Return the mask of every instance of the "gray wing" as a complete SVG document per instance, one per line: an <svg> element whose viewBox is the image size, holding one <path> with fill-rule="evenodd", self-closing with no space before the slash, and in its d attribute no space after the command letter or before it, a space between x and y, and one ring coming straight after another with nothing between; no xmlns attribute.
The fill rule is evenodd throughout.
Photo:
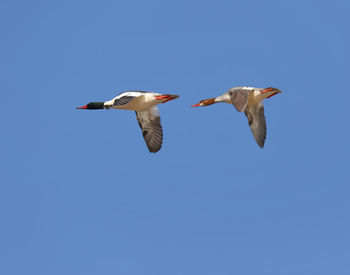
<svg viewBox="0 0 350 275"><path fill-rule="evenodd" d="M228 93L231 99L231 101L235 108L240 112L244 111L248 103L249 93L250 95L251 90L244 89L240 88L233 88L229 90Z"/></svg>
<svg viewBox="0 0 350 275"><path fill-rule="evenodd" d="M123 97L115 99L114 104L113 102L113 106L117 106L124 105L130 102L137 97L131 96L123 96Z"/></svg>
<svg viewBox="0 0 350 275"><path fill-rule="evenodd" d="M144 111L135 111L136 115L139 125L142 130L143 137L150 152L154 153L160 150L161 146L162 146L163 134L159 113L157 107L153 107L149 109Z"/></svg>
<svg viewBox="0 0 350 275"><path fill-rule="evenodd" d="M256 141L261 148L265 147L264 146L265 141L266 137L266 122L264 112L264 107L262 102L259 102L259 103L252 105L247 106L245 110L245 115L247 116L249 125Z"/></svg>

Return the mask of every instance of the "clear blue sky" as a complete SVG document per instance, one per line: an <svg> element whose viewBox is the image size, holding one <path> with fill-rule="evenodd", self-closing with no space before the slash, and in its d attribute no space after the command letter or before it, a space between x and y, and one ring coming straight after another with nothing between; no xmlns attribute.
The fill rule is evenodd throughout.
<svg viewBox="0 0 350 275"><path fill-rule="evenodd" d="M59 275L94 274L155 275L212 274L269 275L350 274L349 129L349 1L153 1L29 1L1 0L0 5L1 152L0 217L0 275ZM121 91L133 89L180 94L180 98L160 106L165 137L162 150L156 154L150 154L145 145L133 111L82 111L74 109L91 101L108 101ZM257 146L251 134L245 117L228 104L220 104L205 108L188 108L202 99L216 96L237 85L264 87L275 86L285 92L264 102L269 135L263 151Z"/></svg>

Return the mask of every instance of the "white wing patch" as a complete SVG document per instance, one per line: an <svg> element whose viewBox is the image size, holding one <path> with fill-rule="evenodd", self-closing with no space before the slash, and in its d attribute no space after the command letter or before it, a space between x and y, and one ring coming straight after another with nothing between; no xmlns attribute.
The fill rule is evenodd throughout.
<svg viewBox="0 0 350 275"><path fill-rule="evenodd" d="M104 105L106 109L112 108L116 109L135 110L140 109L139 105L141 105L145 102L143 100L144 96L150 94L149 92L141 91L130 91L128 92L123 92L118 95L111 100L105 102Z"/></svg>
<svg viewBox="0 0 350 275"><path fill-rule="evenodd" d="M125 96L129 96L136 97L149 93L150 92L142 91L125 91L127 92L123 92L117 95L114 99L114 100L117 99L118 99Z"/></svg>

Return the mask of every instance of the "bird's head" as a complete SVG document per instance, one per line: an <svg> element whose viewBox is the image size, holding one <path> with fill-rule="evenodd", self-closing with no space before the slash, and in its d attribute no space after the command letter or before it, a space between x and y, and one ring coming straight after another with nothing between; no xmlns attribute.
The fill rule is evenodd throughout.
<svg viewBox="0 0 350 275"><path fill-rule="evenodd" d="M77 109L104 109L104 102L90 102L92 103L88 103L87 105L81 107L77 107Z"/></svg>

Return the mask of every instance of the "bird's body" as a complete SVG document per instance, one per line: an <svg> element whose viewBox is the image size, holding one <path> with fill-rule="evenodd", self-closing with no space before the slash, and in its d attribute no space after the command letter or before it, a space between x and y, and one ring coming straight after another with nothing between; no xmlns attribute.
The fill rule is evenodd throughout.
<svg viewBox="0 0 350 275"><path fill-rule="evenodd" d="M163 133L158 109L156 105L178 98L178 95L161 94L157 93L141 91L130 91L121 93L111 100L104 102L93 102L77 109L118 109L135 111L137 119L147 146L150 152L155 153L161 149L163 137Z"/></svg>
<svg viewBox="0 0 350 275"><path fill-rule="evenodd" d="M155 96L162 96L162 94L156 93L147 92L139 91L132 91L130 92L124 92L118 95L111 100L104 103L104 108L109 109L109 108L116 109L128 110L139 111L143 111L151 108L162 102L155 100Z"/></svg>
<svg viewBox="0 0 350 275"><path fill-rule="evenodd" d="M198 104L191 106L194 107L207 106L216 103L220 103L220 102L232 104L239 112L244 112L247 117L250 128L256 141L261 148L263 148L265 142L266 136L266 124L264 112L264 107L262 101L267 98L269 98L281 92L280 90L271 87L264 89L252 87L246 87L241 86L232 88L222 95L218 97L204 100L201 100Z"/></svg>
<svg viewBox="0 0 350 275"><path fill-rule="evenodd" d="M269 91L262 93L261 91L265 89L250 87L245 87L241 86L239 87L235 87L231 89L227 92L220 96L215 98L215 103L222 102L232 104L231 95L233 92L238 91L243 91L247 93L248 97L247 105L250 105L258 103L266 98L267 98L276 92L270 91Z"/></svg>

